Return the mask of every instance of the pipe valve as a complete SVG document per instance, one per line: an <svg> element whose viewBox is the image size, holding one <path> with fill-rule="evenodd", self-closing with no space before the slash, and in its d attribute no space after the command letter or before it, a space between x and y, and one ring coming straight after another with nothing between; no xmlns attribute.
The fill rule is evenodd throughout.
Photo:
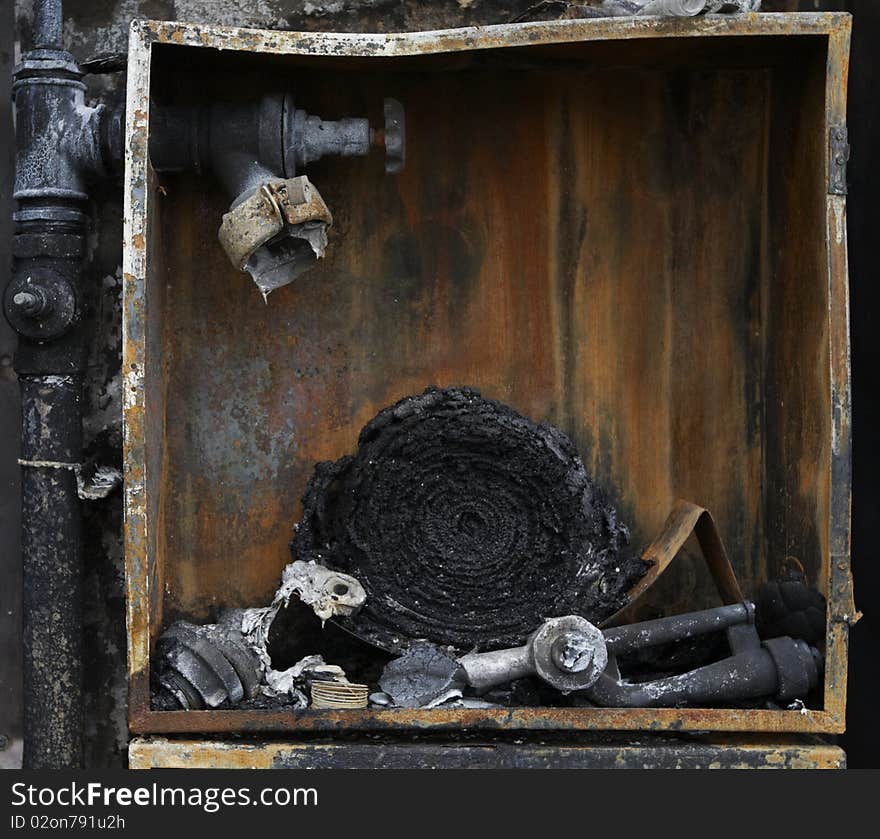
<svg viewBox="0 0 880 839"><path fill-rule="evenodd" d="M235 268L250 273L263 295L294 280L323 256L332 216L315 185L303 175L303 169L327 156L350 157L368 155L373 148L385 151L385 173L398 173L403 169L405 154L405 118L402 106L394 99L384 99L384 126L372 128L368 119L347 117L335 121L323 119L296 106L292 93L265 95L258 103L241 105L218 103L208 106L155 106L150 151L152 165L159 173L191 170L201 173L212 171L221 181L232 200L229 212L224 215L219 233L220 242Z"/></svg>

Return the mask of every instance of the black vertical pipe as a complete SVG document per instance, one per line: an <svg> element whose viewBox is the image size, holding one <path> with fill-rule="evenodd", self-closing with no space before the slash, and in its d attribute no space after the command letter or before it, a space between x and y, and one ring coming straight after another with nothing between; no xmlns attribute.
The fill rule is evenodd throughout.
<svg viewBox="0 0 880 839"><path fill-rule="evenodd" d="M21 393L21 443L23 623L23 764L25 768L75 768L82 764L82 582L81 514L76 475L82 452L82 385L86 359L79 297L84 244L81 223L51 223L44 219L19 223L13 246L14 260L12 288L6 293L7 313L24 278L27 288L39 289L53 304L56 317L62 306L51 292L60 288L72 292L72 317L62 333L44 341L22 333L15 359ZM26 319L18 311L10 319L28 332ZM36 323L47 324L53 313Z"/></svg>
<svg viewBox="0 0 880 839"><path fill-rule="evenodd" d="M85 105L82 73L71 55L61 49L61 0L35 0L35 48L24 54L15 74L16 154L13 271L3 299L6 317L20 336L15 361L23 401L21 431L24 715L24 768L77 768L82 762L82 647L81 592L82 558L80 506L77 483L82 444L82 388L85 363L81 310L81 275L86 227L87 178L105 173L106 121L104 109Z"/></svg>
<svg viewBox="0 0 880 839"><path fill-rule="evenodd" d="M34 5L34 47L40 49L61 49L62 17L62 0L37 0Z"/></svg>
<svg viewBox="0 0 880 839"><path fill-rule="evenodd" d="M82 757L82 693L80 512L77 491L77 474L72 466L80 457L81 441L80 405L82 384L80 376L21 375L23 421L22 426L22 504L27 513L22 519L23 587L24 691L24 765L28 768L78 767ZM55 417L51 424L44 420L49 416Z"/></svg>

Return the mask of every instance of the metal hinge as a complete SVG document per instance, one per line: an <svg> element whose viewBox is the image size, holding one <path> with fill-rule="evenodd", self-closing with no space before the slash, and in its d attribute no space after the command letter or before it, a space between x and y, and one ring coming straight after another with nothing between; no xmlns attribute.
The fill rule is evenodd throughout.
<svg viewBox="0 0 880 839"><path fill-rule="evenodd" d="M850 155L847 127L844 122L831 126L829 144L829 178L828 193L835 195L847 195L847 165Z"/></svg>

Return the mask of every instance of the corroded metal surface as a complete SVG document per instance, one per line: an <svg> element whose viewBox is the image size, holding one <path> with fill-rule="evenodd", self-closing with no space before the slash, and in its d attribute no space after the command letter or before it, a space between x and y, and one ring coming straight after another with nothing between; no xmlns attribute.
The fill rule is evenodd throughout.
<svg viewBox="0 0 880 839"><path fill-rule="evenodd" d="M828 316L832 426L830 462L827 467L830 490L830 511L826 550L828 556L829 594L828 599L824 704L827 711L838 719L842 730L845 724L849 628L861 617L854 601L850 551L852 466L849 295L846 214L846 196L828 194L826 202L827 277L830 286ZM848 18L830 34L826 74L825 123L827 128L845 123L850 53L851 24ZM826 179L830 181L831 160L826 158Z"/></svg>
<svg viewBox="0 0 880 839"><path fill-rule="evenodd" d="M132 715L149 704L150 619L161 621L160 592L160 559L155 552L155 539L148 545L148 510L145 488L147 466L144 415L144 380L147 351L146 291L148 217L153 189L148 163L148 132L150 53L149 44L133 30L130 42L130 71L127 78L126 142L123 249L123 431L125 518L124 526L128 641L127 656L130 677L129 692L129 710ZM153 498L150 507L150 535L155 528L158 499Z"/></svg>
<svg viewBox="0 0 880 839"><path fill-rule="evenodd" d="M626 744L609 739L576 745L560 745L546 742L520 743L480 741L457 744L451 748L440 743L405 743L399 742L358 744L196 741L178 741L159 738L135 738L129 746L129 765L131 769L194 768L239 769L362 768L607 768L845 769L845 756L840 748L812 739L762 742L758 739L694 739L640 738L639 742Z"/></svg>
<svg viewBox="0 0 880 839"><path fill-rule="evenodd" d="M842 720L830 712L809 710L696 709L514 708L494 709L370 709L366 711L309 709L293 712L263 711L244 711L158 712L133 708L130 717L130 726L133 733L233 733L331 731L441 730L486 729L609 731L701 731L803 733L817 732L840 733L843 729Z"/></svg>
<svg viewBox="0 0 880 839"><path fill-rule="evenodd" d="M848 15L766 15L695 21L569 21L386 36L272 32L141 22L133 24L129 80L124 309L126 536L132 729L139 732L491 727L656 730L842 731L844 724L847 633L855 614L849 570L850 449L845 197L825 194L828 125L844 121L850 21ZM707 710L511 709L157 713L148 711L148 649L166 614L202 618L215 606L268 601L286 559L287 529L313 463L351 450L358 429L381 406L428 383L461 384L463 379L538 419L549 419L574 436L590 471L616 490L639 539L657 532L672 501L682 493L712 508L745 587L772 576L770 559L796 553L830 600L824 711ZM344 58L374 93L393 77L411 121L412 154L397 189L378 196L373 182L347 172L320 180L347 244L323 262L310 285L286 287L259 309L211 239L224 196L198 193L184 178L159 186L147 163L149 76L156 43L168 62L182 45L261 54L278 70L287 55L320 97L344 112L352 92L308 69L310 59ZM497 53L514 75L504 93L480 74L404 73L368 76L372 58L434 62L429 53L482 52L500 46L535 47ZM709 589L690 561L638 607L646 618L663 597L701 597ZM740 53L728 38L716 42L727 67L717 68L706 36L756 36ZM604 71L622 49L632 69ZM688 76L686 46L701 67ZM472 143L477 119L487 141ZM590 54L590 76L577 67ZM601 359L594 348L616 348Z"/></svg>
<svg viewBox="0 0 880 839"><path fill-rule="evenodd" d="M677 37L771 35L827 35L839 29L849 15L835 13L753 14L694 19L632 18L614 18L587 20L567 20L495 25L423 32L376 34L308 32L282 32L229 27L213 27L163 21L135 21L132 25L147 42L292 55L388 57L583 41Z"/></svg>

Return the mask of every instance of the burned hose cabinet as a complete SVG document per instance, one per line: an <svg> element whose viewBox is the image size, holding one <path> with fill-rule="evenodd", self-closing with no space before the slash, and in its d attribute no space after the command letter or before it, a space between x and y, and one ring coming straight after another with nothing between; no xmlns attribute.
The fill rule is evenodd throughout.
<svg viewBox="0 0 880 839"><path fill-rule="evenodd" d="M856 615L849 572L849 411L845 197L829 176L831 128L845 124L848 15L729 15L671 20L653 16L536 22L442 32L370 35L249 31L149 21L134 24L130 59L125 274L126 556L129 616L130 724L136 734L350 731L524 730L827 734L844 728L847 635ZM719 607L735 613L794 556L827 604L824 636L810 641L824 656L821 671L806 645L724 650L718 660L754 655L761 698L729 708L702 697L694 705L548 702L395 707L377 690L370 708L252 707L160 711L151 706L150 668L163 633L178 620L210 626L225 608L245 610L272 602L290 556L291 522L301 521L303 495L319 463L357 479L339 460L359 451L358 434L379 411L431 385L444 389L468 387L568 436L639 550L657 536L679 497L702 505L682 512L692 528L710 511L736 576L698 560L711 540L677 544L678 559L614 621L622 626ZM333 216L335 240L323 259L263 302L217 242L217 230L232 201L262 180L288 181L306 174ZM407 167L389 179L375 158L284 156L282 124L300 132L296 112L363 116L379 127L386 95L399 100L407 116ZM214 107L243 102L257 118L240 130L257 166L221 174L207 142ZM547 619L572 614L572 608L504 625L504 590L489 598L494 613L459 622L464 629L491 616L492 640L514 650ZM382 540L383 507L378 501L371 522L340 545L337 569L372 587L361 546ZM428 624L400 611L383 625L371 610L370 592L349 628L368 627L390 657L398 630L416 639ZM775 683L790 659L814 686L802 710L787 708ZM553 531L553 512L519 522L524 543L541 547ZM575 634L549 655L578 673L587 651ZM309 548L307 559L333 567L325 541L301 529L293 539ZM387 594L403 608L419 597L416 571ZM462 545L490 519L483 503L475 516L461 516ZM455 663L470 647L435 668L451 689L462 680ZM259 114L274 124L275 152L259 147ZM546 490L513 476L498 494ZM803 623L814 628L820 596L805 598ZM254 91L291 91L291 100L254 101ZM278 213L258 189L248 212ZM606 637L621 631L603 618L592 624ZM709 220L722 235L694 236ZM168 117L177 106L189 109L190 121ZM469 643L464 630L442 644ZM491 583L476 570L472 586ZM178 147L159 152L171 135Z"/></svg>
<svg viewBox="0 0 880 839"><path fill-rule="evenodd" d="M233 265L250 274L264 296L273 290L292 281L324 255L332 216L316 187L301 172L325 156L346 157L366 156L374 146L385 151L385 173L400 173L404 164L405 133L403 109L395 99L384 99L384 128L372 129L367 119L349 118L328 122L297 107L292 93L264 95L257 104L193 106L154 105L150 150L151 162L156 171L211 173L219 179L233 202L224 217L217 237Z"/></svg>

